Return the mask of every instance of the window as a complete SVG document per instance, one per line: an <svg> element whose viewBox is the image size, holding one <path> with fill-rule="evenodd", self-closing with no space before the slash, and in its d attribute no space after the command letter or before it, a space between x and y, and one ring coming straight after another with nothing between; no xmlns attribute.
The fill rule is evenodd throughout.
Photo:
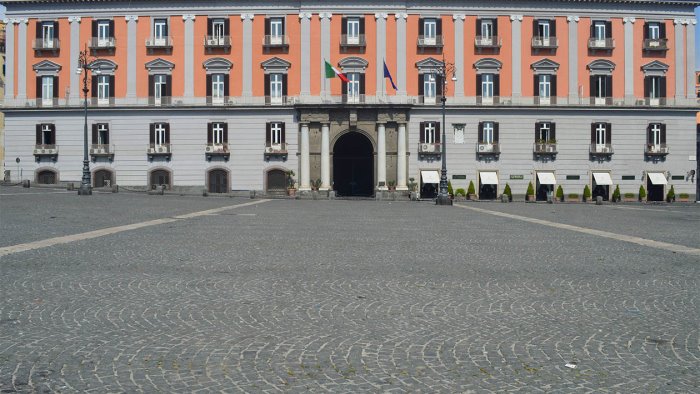
<svg viewBox="0 0 700 394"><path fill-rule="evenodd" d="M205 46L210 48L215 47L229 47L230 45L229 33L230 27L230 23L228 18L208 18L207 35L205 41Z"/></svg>
<svg viewBox="0 0 700 394"><path fill-rule="evenodd" d="M605 124L597 124L596 128L595 141L596 145L600 146L601 145L605 145L606 141L606 129Z"/></svg>
<svg viewBox="0 0 700 394"><path fill-rule="evenodd" d="M212 19L211 22L212 38L216 39L220 39L222 38L226 35L225 32L225 20L223 19Z"/></svg>
<svg viewBox="0 0 700 394"><path fill-rule="evenodd" d="M228 127L227 123L223 122L213 122L208 124L208 128L207 143L210 145L222 145L228 143Z"/></svg>
<svg viewBox="0 0 700 394"><path fill-rule="evenodd" d="M359 102L361 93L361 86L364 81L363 75L356 72L345 74L349 81L345 86L347 97L347 102Z"/></svg>
<svg viewBox="0 0 700 394"><path fill-rule="evenodd" d="M275 57L262 62L261 65L265 70L264 79L264 91L266 102L266 104L282 104L286 102L287 90L287 73L291 64L286 60Z"/></svg>
<svg viewBox="0 0 700 394"><path fill-rule="evenodd" d="M284 79L285 79L283 74L273 73L275 74L269 74L270 81L269 83L270 97L272 103L282 103L283 99L283 91Z"/></svg>
<svg viewBox="0 0 700 394"><path fill-rule="evenodd" d="M436 122L428 121L430 122L421 122L420 125L421 129L420 136L420 143L431 144L435 144L440 143L440 123Z"/></svg>
<svg viewBox="0 0 700 394"><path fill-rule="evenodd" d="M280 17L272 17L266 19L265 30L265 34L266 38L265 43L267 45L278 46L286 44L284 39L285 31L285 23L284 18Z"/></svg>
<svg viewBox="0 0 700 394"><path fill-rule="evenodd" d="M426 44L430 45L434 45L436 43L437 29L437 23L436 19L431 18L427 18L423 20L424 39Z"/></svg>
<svg viewBox="0 0 700 394"><path fill-rule="evenodd" d="M364 36L365 32L365 22L364 17L349 16L351 17L343 17L341 23L341 50L347 50L347 47L356 47L362 51L365 45L365 40Z"/></svg>
<svg viewBox="0 0 700 394"><path fill-rule="evenodd" d="M661 123L650 123L647 128L647 153L667 153L668 151L666 148L666 125Z"/></svg>
<svg viewBox="0 0 700 394"><path fill-rule="evenodd" d="M161 185L166 187L166 189L171 189L170 179L171 181L171 172L167 170L163 169L158 169L151 172L149 177L151 190L156 188L156 187Z"/></svg>
<svg viewBox="0 0 700 394"><path fill-rule="evenodd" d="M168 35L168 23L167 19L161 18L156 18L153 23L153 36L155 45L165 45L167 41Z"/></svg>
<svg viewBox="0 0 700 394"><path fill-rule="evenodd" d="M536 31L538 36L543 39L549 39L551 35L550 24L551 22L548 20L537 20L537 29Z"/></svg>
<svg viewBox="0 0 700 394"><path fill-rule="evenodd" d="M482 97L494 97L494 74L483 74L481 80L481 85Z"/></svg>
<svg viewBox="0 0 700 394"><path fill-rule="evenodd" d="M112 48L114 45L114 24L112 20L92 20L92 36L90 48L94 49L107 48Z"/></svg>
<svg viewBox="0 0 700 394"><path fill-rule="evenodd" d="M603 122L597 122L591 124L591 153L612 153L611 144L611 124Z"/></svg>
<svg viewBox="0 0 700 394"><path fill-rule="evenodd" d="M92 143L94 148L107 145L109 144L109 125L106 123L98 123L92 125Z"/></svg>
<svg viewBox="0 0 700 394"><path fill-rule="evenodd" d="M498 123L490 121L479 122L479 134L478 138L480 144L486 144L490 145L498 142Z"/></svg>
<svg viewBox="0 0 700 394"><path fill-rule="evenodd" d="M533 36L532 43L534 48L543 48L556 49L558 45L558 42L556 38L556 21L553 19L533 19Z"/></svg>
<svg viewBox="0 0 700 394"><path fill-rule="evenodd" d="M360 30L360 22L359 18L348 18L346 22L347 30L347 42L350 43L359 44Z"/></svg>
<svg viewBox="0 0 700 394"><path fill-rule="evenodd" d="M477 26L478 29L480 30L476 33L484 38L489 38L494 36L494 20L488 19L481 19Z"/></svg>
<svg viewBox="0 0 700 394"><path fill-rule="evenodd" d="M112 76L104 75L99 75L95 77L97 84L97 94L98 104L102 105L105 104L109 104L111 95L110 78Z"/></svg>
<svg viewBox="0 0 700 394"><path fill-rule="evenodd" d="M48 22L40 22L40 23L37 29L37 38L41 39L41 48L49 49L58 47L58 41L57 43L58 33L58 29L57 22L53 21Z"/></svg>
<svg viewBox="0 0 700 394"><path fill-rule="evenodd" d="M593 37L597 40L603 40L607 37L606 34L606 24L605 22L596 21L593 25L594 29L593 33Z"/></svg>
<svg viewBox="0 0 700 394"><path fill-rule="evenodd" d="M54 100L55 96L54 94L57 90L57 77L53 76L40 76L41 86L41 102L42 106L49 106L53 105Z"/></svg>
<svg viewBox="0 0 700 394"><path fill-rule="evenodd" d="M552 76L548 75L537 75L539 84L538 88L538 93L540 98L549 98L551 95L551 86L552 88L551 82Z"/></svg>
<svg viewBox="0 0 700 394"><path fill-rule="evenodd" d="M501 62L492 58L483 58L474 63L477 72L476 79L476 89L477 101L478 103L490 105L497 101L500 94L500 77L499 73L502 66Z"/></svg>
<svg viewBox="0 0 700 394"><path fill-rule="evenodd" d="M612 75L592 75L590 78L590 96L594 98L595 104L606 104L607 102L606 98L612 97Z"/></svg>
<svg viewBox="0 0 700 394"><path fill-rule="evenodd" d="M437 78L436 74L430 73L426 73L428 74L423 74L423 87L424 103L435 103L436 99L437 85Z"/></svg>
<svg viewBox="0 0 700 394"><path fill-rule="evenodd" d="M536 122L535 127L535 139L537 143L556 143L555 128L555 124L551 122Z"/></svg>
<svg viewBox="0 0 700 394"><path fill-rule="evenodd" d="M222 74L213 74L210 76L211 80L211 99L212 103L217 104L224 104L224 99L228 94L226 87L225 79L229 76Z"/></svg>
<svg viewBox="0 0 700 394"><path fill-rule="evenodd" d="M169 123L152 123L150 126L150 142L151 146L157 149L157 151L163 152L162 148L168 147L170 143L169 138Z"/></svg>
<svg viewBox="0 0 700 394"><path fill-rule="evenodd" d="M55 124L36 124L36 145L49 148L49 147L53 147L56 143Z"/></svg>
<svg viewBox="0 0 700 394"><path fill-rule="evenodd" d="M600 49L605 50L610 50L614 48L614 43L612 39L612 24L608 21L592 21L590 28L590 34L588 48L592 50Z"/></svg>
<svg viewBox="0 0 700 394"><path fill-rule="evenodd" d="M662 131L661 124L651 124L649 128L649 136L648 143L657 147L661 146L662 140ZM665 140L665 134L664 136L663 140Z"/></svg>
<svg viewBox="0 0 700 394"><path fill-rule="evenodd" d="M167 104L170 102L171 90L171 76L162 74L157 74L149 76L149 96L153 105L158 105Z"/></svg>
<svg viewBox="0 0 700 394"><path fill-rule="evenodd" d="M278 149L281 149L283 144L285 143L285 122L267 122L266 141L266 146Z"/></svg>
<svg viewBox="0 0 700 394"><path fill-rule="evenodd" d="M661 104L662 99L666 98L666 76L654 76L645 76L644 82L645 96L649 101L649 104L654 105Z"/></svg>
<svg viewBox="0 0 700 394"><path fill-rule="evenodd" d="M647 34L649 39L656 40L660 38L661 38L660 31L660 24L657 22L649 22L651 23L647 23Z"/></svg>

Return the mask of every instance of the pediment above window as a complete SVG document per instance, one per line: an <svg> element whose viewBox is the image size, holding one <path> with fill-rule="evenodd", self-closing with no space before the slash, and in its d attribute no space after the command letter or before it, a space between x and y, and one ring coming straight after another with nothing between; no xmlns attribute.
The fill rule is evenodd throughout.
<svg viewBox="0 0 700 394"><path fill-rule="evenodd" d="M145 66L149 72L149 74L170 74L174 68L175 64L166 60L158 58L146 63Z"/></svg>
<svg viewBox="0 0 700 394"><path fill-rule="evenodd" d="M113 74L116 69L117 69L118 65L111 60L103 59L99 59L89 63L89 67L92 71L96 73Z"/></svg>
<svg viewBox="0 0 700 394"><path fill-rule="evenodd" d="M555 74L558 69L560 65L552 60L546 59L542 59L532 64L531 67L534 70L535 74Z"/></svg>
<svg viewBox="0 0 700 394"><path fill-rule="evenodd" d="M344 72L355 72L364 73L369 63L365 59L358 57L347 57L342 59L338 64Z"/></svg>
<svg viewBox="0 0 700 394"><path fill-rule="evenodd" d="M424 59L420 61L416 62L416 66L420 74L427 73L433 73L441 71L443 67L443 62L434 58L430 57L431 58Z"/></svg>
<svg viewBox="0 0 700 394"><path fill-rule="evenodd" d="M474 67L478 74L487 73L498 73L502 67L503 63L498 60L493 58L483 58L474 63Z"/></svg>
<svg viewBox="0 0 700 394"><path fill-rule="evenodd" d="M593 61L586 66L590 71L592 75L607 75L611 74L615 67L614 63L608 60L599 59Z"/></svg>
<svg viewBox="0 0 700 394"><path fill-rule="evenodd" d="M212 58L207 60L203 62L203 66L206 70L207 74L214 73L229 73L231 68L233 67L233 63L226 59L217 57L218 58Z"/></svg>
<svg viewBox="0 0 700 394"><path fill-rule="evenodd" d="M38 76L49 75L57 75L59 71L63 68L58 64L48 60L45 60L33 65L33 69L37 74Z"/></svg>
<svg viewBox="0 0 700 394"><path fill-rule="evenodd" d="M642 66L641 68L645 75L657 75L661 76L665 75L669 68L669 66L662 62L657 60L655 60Z"/></svg>
<svg viewBox="0 0 700 394"><path fill-rule="evenodd" d="M285 60L278 57L274 57L261 63L261 67L265 69L265 73L287 73L288 69L291 67L291 63Z"/></svg>

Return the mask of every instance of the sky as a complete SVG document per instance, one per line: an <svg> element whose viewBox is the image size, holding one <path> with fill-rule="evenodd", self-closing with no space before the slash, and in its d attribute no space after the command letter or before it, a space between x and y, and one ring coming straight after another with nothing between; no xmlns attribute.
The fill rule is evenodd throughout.
<svg viewBox="0 0 700 394"><path fill-rule="evenodd" d="M700 25L696 25L695 35L696 35L695 41L696 45L695 55L696 57L695 63L696 69L700 71ZM0 5L0 19L4 18L5 14L5 7ZM695 18L700 21L700 7L695 9Z"/></svg>

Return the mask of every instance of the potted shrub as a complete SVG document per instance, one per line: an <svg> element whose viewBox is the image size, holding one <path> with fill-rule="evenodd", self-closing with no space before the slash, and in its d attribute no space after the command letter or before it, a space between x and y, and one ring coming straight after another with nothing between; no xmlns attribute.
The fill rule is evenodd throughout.
<svg viewBox="0 0 700 394"><path fill-rule="evenodd" d="M561 185L559 185L556 191L556 199L561 202L565 201L564 200L564 194L563 189Z"/></svg>
<svg viewBox="0 0 700 394"><path fill-rule="evenodd" d="M591 191L588 185L585 185L583 192L583 202L587 202L591 197Z"/></svg>
<svg viewBox="0 0 700 394"><path fill-rule="evenodd" d="M315 180L311 180L310 183L312 190L313 191L318 191L320 187L321 183L321 179L317 179Z"/></svg>
<svg viewBox="0 0 700 394"><path fill-rule="evenodd" d="M639 192L639 201L641 202L645 201L646 197L646 193L645 189L643 185L640 185Z"/></svg>
<svg viewBox="0 0 700 394"><path fill-rule="evenodd" d="M678 201L681 202L688 202L689 200L689 194L687 193L679 193L678 197Z"/></svg>
<svg viewBox="0 0 700 394"><path fill-rule="evenodd" d="M387 184L389 191L395 191L395 181L391 180L386 182L388 183Z"/></svg>
<svg viewBox="0 0 700 394"><path fill-rule="evenodd" d="M675 191L673 186L673 184L667 193L666 197L666 201L669 203L675 201Z"/></svg>
<svg viewBox="0 0 700 394"><path fill-rule="evenodd" d="M295 174L293 170L289 170L287 173L287 192L288 196L296 196L296 182L294 178Z"/></svg>
<svg viewBox="0 0 700 394"><path fill-rule="evenodd" d="M621 194L619 189L619 185L616 185L616 187L613 193L612 198L613 202L620 202L621 200Z"/></svg>
<svg viewBox="0 0 700 394"><path fill-rule="evenodd" d="M470 181L467 191L467 195L470 200L474 200L476 199L475 188L473 181Z"/></svg>
<svg viewBox="0 0 700 394"><path fill-rule="evenodd" d="M510 187L508 183L506 183L503 194L508 196L509 201L512 202L512 192Z"/></svg>
<svg viewBox="0 0 700 394"><path fill-rule="evenodd" d="M409 179L408 185L410 197L411 200L418 200L418 185L416 181L415 183L415 178L411 177Z"/></svg>
<svg viewBox="0 0 700 394"><path fill-rule="evenodd" d="M579 195L576 193L571 193L567 196L569 202L570 201L580 201L579 199Z"/></svg>
<svg viewBox="0 0 700 394"><path fill-rule="evenodd" d="M627 202L633 202L636 200L635 197L634 193L625 193L624 196L624 201Z"/></svg>
<svg viewBox="0 0 700 394"><path fill-rule="evenodd" d="M448 194L452 199L454 196L454 191L452 186L451 181L448 180L447 187Z"/></svg>
<svg viewBox="0 0 700 394"><path fill-rule="evenodd" d="M534 202L535 200L535 195L534 188L532 184L532 182L529 182L526 193L527 195L527 200L531 202Z"/></svg>
<svg viewBox="0 0 700 394"><path fill-rule="evenodd" d="M458 200L465 200L466 198L466 194L467 194L464 188L457 188L455 192L455 199Z"/></svg>

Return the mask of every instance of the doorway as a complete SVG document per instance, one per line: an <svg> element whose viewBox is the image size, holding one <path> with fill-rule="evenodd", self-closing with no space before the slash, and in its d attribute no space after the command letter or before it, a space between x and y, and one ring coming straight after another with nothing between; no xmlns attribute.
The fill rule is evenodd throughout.
<svg viewBox="0 0 700 394"><path fill-rule="evenodd" d="M545 171L541 171L536 173L536 201L547 201L547 197L550 192L553 197L554 188L556 184L556 180L553 172Z"/></svg>
<svg viewBox="0 0 700 394"><path fill-rule="evenodd" d="M158 186L164 185L168 191L171 189L171 179L170 172L166 170L162 169L151 171L150 176L150 189L154 189Z"/></svg>
<svg viewBox="0 0 700 394"><path fill-rule="evenodd" d="M662 173L648 173L647 178L647 201L655 201L660 202L664 201L664 187L667 181L665 175Z"/></svg>
<svg viewBox="0 0 700 394"><path fill-rule="evenodd" d="M594 201L595 201L599 195L603 201L608 201L610 194L610 187L612 184L612 180L609 172L593 172L593 184L592 197Z"/></svg>
<svg viewBox="0 0 700 394"><path fill-rule="evenodd" d="M208 172L208 191L211 193L228 193L228 172L222 169L215 169Z"/></svg>
<svg viewBox="0 0 700 394"><path fill-rule="evenodd" d="M339 138L334 145L333 158L333 188L339 196L353 196L368 197L374 195L374 167L373 148L372 144L368 138L359 132L348 132Z"/></svg>
<svg viewBox="0 0 700 394"><path fill-rule="evenodd" d="M109 170L104 169L98 170L94 172L93 180L94 184L94 187L110 187L113 183L113 172Z"/></svg>
<svg viewBox="0 0 700 394"><path fill-rule="evenodd" d="M287 187L287 176L286 172L280 169L274 169L267 171L266 178L267 176L267 192L285 192Z"/></svg>
<svg viewBox="0 0 700 394"><path fill-rule="evenodd" d="M44 170L37 173L37 183L40 184L56 184L57 182L56 172L49 170Z"/></svg>
<svg viewBox="0 0 700 394"><path fill-rule="evenodd" d="M479 193L478 198L481 200L493 200L497 198L498 182L498 177L497 172L491 171L480 171L479 174Z"/></svg>

